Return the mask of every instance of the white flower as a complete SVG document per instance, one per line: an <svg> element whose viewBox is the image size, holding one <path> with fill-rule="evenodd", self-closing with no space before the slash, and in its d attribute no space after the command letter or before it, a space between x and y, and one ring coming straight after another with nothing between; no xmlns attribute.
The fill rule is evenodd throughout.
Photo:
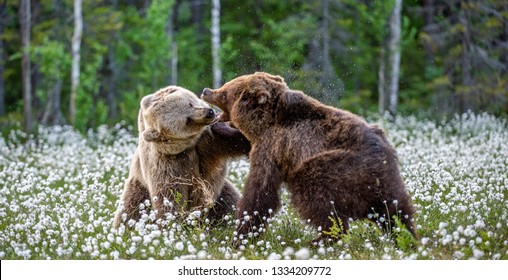
<svg viewBox="0 0 508 280"><path fill-rule="evenodd" d="M479 259L484 256L484 252L480 250L475 248L474 250L473 248L473 254L475 259Z"/></svg>
<svg viewBox="0 0 508 280"><path fill-rule="evenodd" d="M268 256L267 260L279 260L281 259L281 255L278 254L274 252L273 252Z"/></svg>
<svg viewBox="0 0 508 280"><path fill-rule="evenodd" d="M200 211L196 211L192 212L189 216L193 218L199 218L201 216L202 212Z"/></svg>
<svg viewBox="0 0 508 280"><path fill-rule="evenodd" d="M190 243L187 247L188 252L191 254L195 254L197 251L195 247L191 244Z"/></svg>
<svg viewBox="0 0 508 280"><path fill-rule="evenodd" d="M181 251L184 249L184 243L180 241L176 243L174 247L176 250Z"/></svg>
<svg viewBox="0 0 508 280"><path fill-rule="evenodd" d="M282 255L285 256L289 256L293 255L295 251L294 250L292 247L286 247L283 252Z"/></svg>
<svg viewBox="0 0 508 280"><path fill-rule="evenodd" d="M309 249L305 248L302 248L299 250L294 254L296 259L302 260L306 260L309 259L310 255L310 253Z"/></svg>
<svg viewBox="0 0 508 280"><path fill-rule="evenodd" d="M205 260L207 257L207 253L205 252L207 251L201 250L197 253L196 257L197 255L197 259L201 260Z"/></svg>

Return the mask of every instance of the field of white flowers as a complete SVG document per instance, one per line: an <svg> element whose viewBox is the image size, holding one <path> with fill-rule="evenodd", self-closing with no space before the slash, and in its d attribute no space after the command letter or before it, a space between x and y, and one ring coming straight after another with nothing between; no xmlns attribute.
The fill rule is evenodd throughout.
<svg viewBox="0 0 508 280"><path fill-rule="evenodd" d="M300 222L287 201L287 194L283 194L285 204L262 237L237 249L231 246L235 219L229 219L229 224L221 227L210 227L193 213L185 222L172 221L167 228L160 230L153 222L149 203L146 204L146 215L131 229L112 230L111 223L137 141L130 131L119 126L112 128L103 127L83 135L67 127L40 128L36 137L14 130L0 138L0 259L508 259L508 121L485 114L465 114L442 122L420 120L414 117L400 117L395 124L385 124L389 137L399 153L402 173L417 210L416 223L420 241L413 249L395 245L393 239L383 233L375 225L362 221L352 223L351 231L337 243L315 248L308 247L308 242L315 237L316 231ZM248 171L248 163L244 161L230 162L229 179L241 188Z"/></svg>

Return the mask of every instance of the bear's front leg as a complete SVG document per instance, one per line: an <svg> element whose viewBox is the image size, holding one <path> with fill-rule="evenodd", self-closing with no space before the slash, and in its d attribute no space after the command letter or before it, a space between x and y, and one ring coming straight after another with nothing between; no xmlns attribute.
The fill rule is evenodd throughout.
<svg viewBox="0 0 508 280"><path fill-rule="evenodd" d="M122 209L117 210L114 220L113 224L114 228L118 228L122 223L127 223L130 219L137 221L141 217L140 210L139 206L146 200L150 198L150 196L147 187L143 185L140 181L132 177L127 179L125 183L124 190L121 197ZM125 219L121 218L125 212L126 215Z"/></svg>
<svg viewBox="0 0 508 280"><path fill-rule="evenodd" d="M243 155L248 155L251 149L250 143L241 132L237 129L232 127L228 124L223 122L219 122L211 125L211 129L215 137L213 145L207 148L212 149L214 153L223 154L228 156Z"/></svg>
<svg viewBox="0 0 508 280"><path fill-rule="evenodd" d="M236 205L240 197L238 190L227 180L225 180L224 185L219 197L212 208L209 211L207 218L211 221L212 225L217 225L225 223L224 217L229 214L233 214L236 208Z"/></svg>
<svg viewBox="0 0 508 280"><path fill-rule="evenodd" d="M242 199L239 202L237 216L240 222L237 227L236 231L239 239L246 237L250 233L258 232L262 224L267 225L267 219L277 212L280 206L279 189L283 180L276 164L270 160L270 156L266 155L262 152L257 151L253 151L251 155L251 167L249 176L246 183Z"/></svg>

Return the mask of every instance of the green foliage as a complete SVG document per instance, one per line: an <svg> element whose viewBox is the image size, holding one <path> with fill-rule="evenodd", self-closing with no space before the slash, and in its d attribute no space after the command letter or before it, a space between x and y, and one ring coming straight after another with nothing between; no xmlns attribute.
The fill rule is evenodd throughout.
<svg viewBox="0 0 508 280"><path fill-rule="evenodd" d="M344 1L343 15L336 19L336 29L343 30L349 35L342 39L341 44L345 45L345 51L339 54L335 62L339 71L339 76L345 81L345 91L341 100L341 106L356 112L365 111L370 111L374 109L377 101L377 74L379 62L379 53L389 33L388 22L394 2L395 1L373 1L361 2L353 0Z"/></svg>
<svg viewBox="0 0 508 280"><path fill-rule="evenodd" d="M103 55L106 51L105 46L96 43L91 45L90 53L87 57L87 63L83 64L81 68L80 81L76 97L76 104L80 104L77 106L75 127L80 130L83 131L90 127L97 126L106 120L107 112L107 108L103 105L99 105L104 102L97 98L100 89L100 85L97 81L97 73L103 62Z"/></svg>
<svg viewBox="0 0 508 280"><path fill-rule="evenodd" d="M47 37L43 39L42 44L33 46L31 53L31 61L37 61L38 70L42 74L41 85L35 90L38 97L44 100L47 96L48 93L57 81L60 81L67 77L70 70L71 60L70 53L67 52L63 43L56 41L52 41Z"/></svg>
<svg viewBox="0 0 508 280"><path fill-rule="evenodd" d="M142 51L140 57L141 67L139 75L141 81L148 86L148 93L159 87L166 85L169 74L168 69L168 62L170 58L170 54L169 50L170 40L166 33L166 27L170 10L173 5L173 1L161 0L155 0L151 2L146 13L146 17L141 28Z"/></svg>
<svg viewBox="0 0 508 280"><path fill-rule="evenodd" d="M66 50L64 45L60 42L55 41L51 41L46 37L43 41L41 45L37 45L32 48L31 56L31 60L38 62L38 68L42 75L44 75L46 79L61 79L63 75L69 71L70 67L70 54Z"/></svg>
<svg viewBox="0 0 508 280"><path fill-rule="evenodd" d="M396 227L392 234L394 237L396 245L402 250L402 251L407 252L415 248L416 248L418 242L413 236L407 229L405 225L401 222L400 217L396 216L393 216L393 220L395 224Z"/></svg>
<svg viewBox="0 0 508 280"><path fill-rule="evenodd" d="M341 219L335 218L331 216L328 217L332 223L332 227L330 227L329 231L327 231L323 230L322 233L327 235L335 239L338 239L342 237L343 236L344 228Z"/></svg>
<svg viewBox="0 0 508 280"><path fill-rule="evenodd" d="M192 26L189 26L181 29L176 37L178 48L178 69L179 73L178 78L178 85L187 88L196 93L200 93L204 87L211 87L211 60L210 55L211 51L203 49L203 46L200 46L196 34L196 27Z"/></svg>
<svg viewBox="0 0 508 280"><path fill-rule="evenodd" d="M301 90L332 105L341 107L361 114L377 111L380 51L389 36L388 22L395 1L363 1L351 0L329 1L328 15L329 59L333 69L332 82L324 81L323 46L324 1L238 1L222 0L220 20L221 44L220 52L223 82L254 71L266 71L283 76L290 87ZM77 127L82 130L104 123L113 124L123 120L132 125L136 123L139 99L168 84L171 75L172 41L178 46L177 84L198 93L212 84L210 17L211 2L207 1L176 1L155 0L151 1L83 1L84 30L81 47L81 72L78 109L79 118ZM426 1L405 1L402 10L401 56L398 111L411 114L422 110L446 114L468 110L485 110L499 114L508 113L508 80L505 24L508 19L505 3L498 0L489 0L476 3L464 1L440 1L426 8ZM62 112L67 114L70 89L70 42L73 31L73 1L45 1L32 5L33 14L31 40L35 103L44 104L46 96L58 79L62 80ZM22 112L19 24L19 2L8 0L0 23L3 27L1 37L5 54L4 85L8 113ZM173 38L168 37L168 26L172 14ZM40 116L44 106L38 106L34 115ZM334 93L326 96L322 95L323 88Z"/></svg>

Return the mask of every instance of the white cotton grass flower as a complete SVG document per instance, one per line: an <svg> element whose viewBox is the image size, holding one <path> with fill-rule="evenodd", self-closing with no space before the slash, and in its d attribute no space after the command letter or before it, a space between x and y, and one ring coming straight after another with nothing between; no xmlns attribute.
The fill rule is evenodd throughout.
<svg viewBox="0 0 508 280"><path fill-rule="evenodd" d="M286 247L283 252L282 254L285 258L286 256L288 257L292 256L293 254L294 256L295 250L291 247Z"/></svg>
<svg viewBox="0 0 508 280"><path fill-rule="evenodd" d="M299 260L305 260L309 259L310 255L310 253L309 249L306 248L302 248L300 249L294 253L295 258Z"/></svg>
<svg viewBox="0 0 508 280"><path fill-rule="evenodd" d="M197 259L202 260L206 260L207 258L207 252L203 250L200 250L196 255Z"/></svg>
<svg viewBox="0 0 508 280"><path fill-rule="evenodd" d="M485 253L484 252L480 250L475 248L474 250L473 248L473 255L474 259L481 259L483 257Z"/></svg>
<svg viewBox="0 0 508 280"><path fill-rule="evenodd" d="M267 258L267 260L279 260L281 259L281 255L277 253L273 252L269 254Z"/></svg>
<svg viewBox="0 0 508 280"><path fill-rule="evenodd" d="M179 251L185 250L184 249L184 243L180 241L178 242L174 245L174 248Z"/></svg>
<svg viewBox="0 0 508 280"><path fill-rule="evenodd" d="M231 259L276 259L297 258L297 253L321 232L312 227L305 227L290 202L290 195L285 187L280 192L282 205L276 214L271 208L263 219L269 227L259 227L251 234L241 239L239 248L232 246L235 236L230 233L242 221L229 214L224 229L200 221L209 214L204 211L192 214L193 223L182 222L178 213L171 214L157 223L156 214L149 199L140 203L142 219L129 221L126 213L122 214L122 223L118 229L112 229L113 215L121 206L118 202L138 140L123 124L113 127L102 126L82 134L67 126L39 127L35 138L19 130L12 130L0 136L0 259L223 259L226 255ZM402 116L392 123L386 123L387 135L396 148L400 161L401 173L416 210L416 229L421 237L417 255L395 248L394 240L381 233L364 230L371 226L363 222L352 222L348 233L351 237L330 246L310 250L307 258L334 259L369 258L411 259L415 257L429 259L505 259L508 254L507 247L508 210L506 194L508 166L505 156L508 152L508 126L506 120L489 115L467 113L452 117L441 123ZM228 162L228 179L241 190L249 171L249 160L242 159ZM400 206L400 202L386 197L387 206ZM370 213L371 219L388 218L382 213ZM367 232L369 241L358 244L359 234L363 236ZM170 207L170 201L158 196L165 206Z"/></svg>

